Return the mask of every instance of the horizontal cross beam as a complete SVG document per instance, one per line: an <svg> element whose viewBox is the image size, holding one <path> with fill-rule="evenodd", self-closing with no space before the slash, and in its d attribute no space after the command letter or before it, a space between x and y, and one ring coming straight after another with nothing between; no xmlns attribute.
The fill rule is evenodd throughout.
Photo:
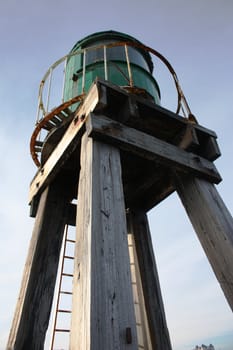
<svg viewBox="0 0 233 350"><path fill-rule="evenodd" d="M166 142L137 130L128 127L118 122L116 122L104 116L97 115L91 113L86 122L86 127L88 135L89 136L114 145L123 150L127 151L144 158L159 163L164 166L172 168L187 173L191 173L197 176L204 178L209 181L217 184L221 181L221 177L213 163L195 154L188 152Z"/></svg>

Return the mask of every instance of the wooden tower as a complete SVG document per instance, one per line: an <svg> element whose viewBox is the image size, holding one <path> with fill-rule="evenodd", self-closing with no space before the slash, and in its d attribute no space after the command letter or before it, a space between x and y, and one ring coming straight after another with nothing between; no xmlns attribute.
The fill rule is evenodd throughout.
<svg viewBox="0 0 233 350"><path fill-rule="evenodd" d="M30 186L31 215L36 219L17 306L7 346L7 350L38 350L43 348L50 315L64 230L67 225L76 226L76 235L70 339L70 350L171 350L171 346L147 217L147 212L176 190L178 193L231 308L233 309L233 220L214 186L222 180L213 162L220 155L215 132L199 125L190 111L172 67L162 55L124 34L113 32L96 33L77 44L70 53L51 67L43 79L40 87L39 116L31 141L31 154L39 169ZM151 75L153 67L150 54L154 54L164 62L172 74L178 93L178 106L176 114L159 105L159 87ZM65 60L65 76L62 102L56 107L50 110L52 71ZM47 80L47 106L43 102L43 90ZM181 107L187 111L187 115L182 116L178 114ZM147 71L143 64L147 64Z"/></svg>

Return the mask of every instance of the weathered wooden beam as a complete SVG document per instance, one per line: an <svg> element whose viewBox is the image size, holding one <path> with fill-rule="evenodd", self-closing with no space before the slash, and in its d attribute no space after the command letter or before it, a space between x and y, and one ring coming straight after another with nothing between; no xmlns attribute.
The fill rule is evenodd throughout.
<svg viewBox="0 0 233 350"><path fill-rule="evenodd" d="M213 161L217 159L217 158L221 156L221 152L217 142L216 141L216 137L212 137L210 135L207 139L206 137L204 142L202 142L202 146L200 152L203 157L208 159L209 160Z"/></svg>
<svg viewBox="0 0 233 350"><path fill-rule="evenodd" d="M190 219L208 259L233 312L233 219L220 196L214 185L202 179L191 177L184 177L180 174L176 176L175 181L177 191Z"/></svg>
<svg viewBox="0 0 233 350"><path fill-rule="evenodd" d="M209 160L213 161L219 157L220 153L216 139L217 137L215 132L198 124L192 123L187 119L169 110L158 105L147 99L141 97L141 96L126 92L124 89L114 85L109 82L103 81L98 79L96 83L99 90L105 89L106 100L107 102L102 114L103 114L112 119L120 122L128 126L164 140L170 140L170 143L178 145L188 141L186 131L187 128L195 134L193 140L197 146L196 140L199 143L198 154Z"/></svg>
<svg viewBox="0 0 233 350"><path fill-rule="evenodd" d="M161 292L158 273L154 255L149 226L146 213L143 211L138 210L136 211L130 211L127 216L128 220L128 232L132 233L134 236L138 261L142 285L146 310L150 332L151 341L153 350L171 350L171 344L168 330L166 320L163 302Z"/></svg>
<svg viewBox="0 0 233 350"><path fill-rule="evenodd" d="M86 122L87 131L89 136L117 146L122 149L152 161L158 162L162 165L188 173L192 172L194 175L202 177L212 182L218 183L222 180L214 164L211 162L195 154L187 152L175 146L139 131L128 127L122 124L100 115L97 116L91 113Z"/></svg>
<svg viewBox="0 0 233 350"><path fill-rule="evenodd" d="M121 167L119 151L111 146L100 143L84 135L81 148L81 168L79 184L77 210L77 227L74 276L70 350L95 350L106 349L111 350L120 349L138 350L132 290L130 278L130 269L124 199L121 178Z"/></svg>
<svg viewBox="0 0 233 350"><path fill-rule="evenodd" d="M57 272L61 244L66 221L67 197L62 190L63 186L56 180L51 186L46 188L43 192L41 196L27 258L26 262L19 296L11 329L7 346L7 350L44 349L44 341L49 321Z"/></svg>
<svg viewBox="0 0 233 350"><path fill-rule="evenodd" d="M40 168L32 181L30 186L29 197L29 203L31 203L33 197L40 194L54 179L61 169L63 165L77 146L79 144L82 132L80 132L81 128L83 127L84 121L79 121L76 126L76 123L74 119L70 125L63 137L42 168Z"/></svg>

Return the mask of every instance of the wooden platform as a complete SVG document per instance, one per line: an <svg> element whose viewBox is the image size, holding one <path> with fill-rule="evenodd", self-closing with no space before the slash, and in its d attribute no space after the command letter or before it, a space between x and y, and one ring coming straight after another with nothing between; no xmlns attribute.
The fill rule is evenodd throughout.
<svg viewBox="0 0 233 350"><path fill-rule="evenodd" d="M83 134L88 127L90 137L101 139L121 149L122 176L126 207L138 208L148 211L174 191L174 187L172 179L174 169L185 173L192 172L196 175L214 183L219 183L221 178L212 162L220 155L215 132L194 123L137 95L130 94L123 89L108 82L97 80L91 88L81 107L77 111L69 126L64 129L64 136L60 130L58 138L48 138L47 156L43 156L45 163L36 175L31 184L30 189L29 201L32 206L31 216L35 216L38 199L43 190L58 174L73 187L73 197L76 197L79 172L80 142ZM55 145L61 138L58 146L54 149Z"/></svg>

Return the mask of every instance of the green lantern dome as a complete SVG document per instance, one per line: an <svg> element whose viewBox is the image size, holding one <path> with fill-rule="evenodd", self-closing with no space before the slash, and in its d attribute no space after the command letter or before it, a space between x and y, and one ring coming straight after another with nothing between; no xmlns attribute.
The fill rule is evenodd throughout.
<svg viewBox="0 0 233 350"><path fill-rule="evenodd" d="M64 101L68 100L78 95L88 91L92 83L97 77L106 80L123 88L132 87L146 91L153 99L156 104L160 104L160 92L158 84L152 75L153 69L153 63L150 54L143 48L143 44L134 38L126 34L114 31L105 31L92 34L77 42L71 51L67 61L64 90Z"/></svg>

